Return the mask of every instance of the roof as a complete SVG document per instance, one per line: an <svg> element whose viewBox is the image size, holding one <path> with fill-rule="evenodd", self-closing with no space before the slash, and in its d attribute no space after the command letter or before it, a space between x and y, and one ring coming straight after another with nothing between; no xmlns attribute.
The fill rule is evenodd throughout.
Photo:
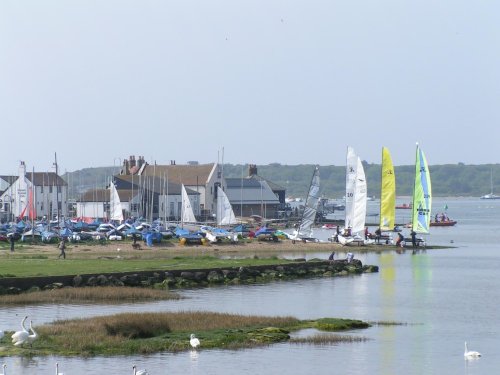
<svg viewBox="0 0 500 375"><path fill-rule="evenodd" d="M115 175L114 180L118 191L127 190L136 190L142 188L155 193L165 195L181 195L182 189L182 185L169 181L162 177L129 175ZM187 195L195 195L200 193L191 189L186 188Z"/></svg>
<svg viewBox="0 0 500 375"><path fill-rule="evenodd" d="M254 183L252 183L247 179L249 183L248 185L244 185L242 190L241 185L241 179L240 181L240 185L232 185L231 187L228 185L226 192L227 197L232 204L236 202L246 204L280 204L279 200L276 195L269 186L266 181L262 181L262 185L259 181L252 180L257 183L256 187Z"/></svg>
<svg viewBox="0 0 500 375"><path fill-rule="evenodd" d="M108 202L110 199L110 193L108 189L94 189L85 192L80 199L76 200L79 202Z"/></svg>
<svg viewBox="0 0 500 375"><path fill-rule="evenodd" d="M285 191L286 189L283 187L258 175L252 175L245 178L252 180L254 180L253 179L266 181L269 186L273 191L277 191L281 190Z"/></svg>
<svg viewBox="0 0 500 375"><path fill-rule="evenodd" d="M256 180L257 179L239 178L227 178L225 179L227 188L256 188L260 189L261 185L260 181Z"/></svg>
<svg viewBox="0 0 500 375"><path fill-rule="evenodd" d="M215 162L211 164L189 165L147 165L142 172L142 176L150 176L154 175L162 178L166 178L170 181L180 184L193 186L200 185L205 185L207 184L212 173L217 165Z"/></svg>
<svg viewBox="0 0 500 375"><path fill-rule="evenodd" d="M0 178L1 179L5 181L10 185L12 185L16 180L17 182L18 176L11 176L1 175Z"/></svg>
<svg viewBox="0 0 500 375"><path fill-rule="evenodd" d="M31 182L36 186L67 186L66 180L64 180L54 172L36 172L32 173L28 171L25 176L27 180ZM33 176L33 181L31 180Z"/></svg>

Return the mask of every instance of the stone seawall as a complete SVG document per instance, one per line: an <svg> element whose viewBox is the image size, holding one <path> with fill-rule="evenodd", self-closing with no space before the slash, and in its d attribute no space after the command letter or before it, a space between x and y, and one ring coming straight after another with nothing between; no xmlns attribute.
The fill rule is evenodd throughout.
<svg viewBox="0 0 500 375"><path fill-rule="evenodd" d="M276 280L287 280L301 278L344 276L372 272L378 272L378 266L368 265L363 266L360 260L354 259L349 263L345 260L325 261L313 260L309 261L301 260L279 265L272 265L202 269L176 270L166 270L114 273L56 276L16 278L0 278L0 294L17 294L25 291L46 290L68 287L101 286L123 286L146 287L179 288L225 284L255 283Z"/></svg>

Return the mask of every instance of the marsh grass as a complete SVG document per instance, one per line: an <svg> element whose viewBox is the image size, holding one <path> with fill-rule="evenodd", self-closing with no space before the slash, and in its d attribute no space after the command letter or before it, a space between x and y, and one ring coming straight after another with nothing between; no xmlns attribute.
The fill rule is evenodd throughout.
<svg viewBox="0 0 500 375"><path fill-rule="evenodd" d="M142 301L160 300L181 299L180 295L170 291L146 288L120 287L103 286L103 287L64 288L45 291L38 291L13 295L0 295L0 305L15 305L34 304L57 303L84 303L93 302L97 303L101 302L110 303L122 303Z"/></svg>
<svg viewBox="0 0 500 375"><path fill-rule="evenodd" d="M39 350L39 354L48 354L54 351L60 354L76 355L150 353L167 350L172 351L185 350L189 348L189 334L195 331L202 342L204 348L220 347L224 348L244 346L247 341L246 336L249 331L268 326L280 327L296 324L299 320L289 317L263 317L236 315L207 312L169 312L167 313L128 313L84 319L77 319L57 321L49 325L38 327L40 338L36 345Z"/></svg>
<svg viewBox="0 0 500 375"><path fill-rule="evenodd" d="M294 338L290 339L290 343L297 344L325 345L333 344L338 343L344 343L363 342L368 340L368 338L359 336L342 335L324 334L319 334L308 337L304 337Z"/></svg>
<svg viewBox="0 0 500 375"><path fill-rule="evenodd" d="M374 321L369 323L372 325L379 326L399 326L414 325L414 323L401 322L393 321ZM415 324L417 324L416 322Z"/></svg>
<svg viewBox="0 0 500 375"><path fill-rule="evenodd" d="M8 340L9 332L0 342L3 355L75 355L82 356L145 354L166 351L180 351L189 349L189 335L194 332L201 341L200 350L215 348L228 349L251 348L290 340L289 332L308 328L318 328L317 321L311 320L302 321L292 317L278 317L250 316L199 311L184 311L184 312L128 313L82 319L60 320L44 326L36 327L39 337L32 348L23 348L13 347ZM302 343L328 343L342 340L331 335L325 335L307 339ZM344 338L344 340L356 341L360 338ZM304 339L293 339L298 343ZM340 322L344 319L333 319ZM352 324L359 321L348 321Z"/></svg>

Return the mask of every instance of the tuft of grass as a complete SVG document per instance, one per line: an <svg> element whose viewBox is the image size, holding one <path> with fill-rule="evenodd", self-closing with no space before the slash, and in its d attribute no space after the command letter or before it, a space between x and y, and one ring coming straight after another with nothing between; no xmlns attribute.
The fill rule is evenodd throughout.
<svg viewBox="0 0 500 375"><path fill-rule="evenodd" d="M370 327L370 324L360 320L343 319L331 318L323 318L315 321L315 328L324 331L338 331L354 329L362 329Z"/></svg>
<svg viewBox="0 0 500 375"><path fill-rule="evenodd" d="M86 303L90 302L123 303L142 301L180 299L180 295L170 291L155 289L143 288L102 286L98 287L65 288L43 291L37 291L24 293L16 295L0 295L0 305L7 305L44 304L47 303Z"/></svg>
<svg viewBox="0 0 500 375"><path fill-rule="evenodd" d="M344 343L363 342L369 339L365 337L344 335L319 334L313 336L307 337L294 338L290 339L290 343L299 344L324 345L334 344L339 343Z"/></svg>
<svg viewBox="0 0 500 375"><path fill-rule="evenodd" d="M371 325L380 326L405 326L409 324L410 323L405 322L387 321L376 321L374 322L370 322Z"/></svg>

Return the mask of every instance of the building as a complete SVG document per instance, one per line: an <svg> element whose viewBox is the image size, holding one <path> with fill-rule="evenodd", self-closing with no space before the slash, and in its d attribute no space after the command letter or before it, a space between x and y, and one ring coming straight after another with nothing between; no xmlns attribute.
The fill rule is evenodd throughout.
<svg viewBox="0 0 500 375"><path fill-rule="evenodd" d="M177 165L173 160L167 165L149 165L140 155L137 159L131 155L128 160L124 160L122 172L121 176L126 175L140 177L153 176L180 185L184 185L186 188L199 194L199 216L202 221L212 216L216 209L217 193L217 187L221 186L225 191L226 185L223 177L222 168L218 163L202 164L195 162L190 162L184 165Z"/></svg>
<svg viewBox="0 0 500 375"><path fill-rule="evenodd" d="M120 201L124 218L133 216L137 218L141 217L149 221L152 221L159 218L165 221L174 220L180 220L182 209L182 186L154 176L118 175L114 177L114 182ZM96 189L85 192L76 204L77 217L89 217L107 220L110 216L110 212L111 196L109 186L105 189ZM200 216L199 193L190 189L185 188L195 215Z"/></svg>
<svg viewBox="0 0 500 375"><path fill-rule="evenodd" d="M68 215L68 185L61 177L56 174L56 164L53 165L53 171L49 172L27 172L25 163L22 160L20 163L18 176L3 176L0 180L0 186L3 188L0 196L0 216L3 221L10 221L21 216L25 217L42 218L40 217L54 218Z"/></svg>
<svg viewBox="0 0 500 375"><path fill-rule="evenodd" d="M285 205L285 196L286 190L282 187L262 177L257 174L257 168L255 164L250 164L248 170L248 176L244 178L225 178L227 186L226 193L236 216L241 216L248 217L254 215L258 215L265 218L281 218Z"/></svg>

